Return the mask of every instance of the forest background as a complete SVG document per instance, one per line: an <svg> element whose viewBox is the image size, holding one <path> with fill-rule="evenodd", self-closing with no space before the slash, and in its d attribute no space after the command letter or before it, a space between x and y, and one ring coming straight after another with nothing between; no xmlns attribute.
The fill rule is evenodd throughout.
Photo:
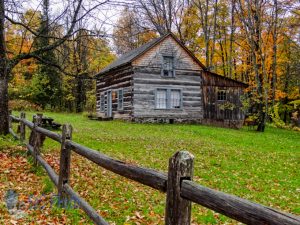
<svg viewBox="0 0 300 225"><path fill-rule="evenodd" d="M77 11L73 4L79 5L81 1L66 1L42 0L30 5L30 1L0 0L4 5L3 33L5 45L5 57L9 60L25 55L9 72L8 81L9 108L15 110L46 110L75 112L94 111L96 102L94 75L120 55L170 31L174 33L183 44L200 59L207 69L227 77L247 83L249 86L243 99L246 110L261 121L263 126L267 120L272 120L277 126L286 127L293 121L293 116L299 116L300 98L300 51L299 40L300 10L298 0L170 0L158 1L154 0L98 1L87 10L84 4L79 7L76 21L71 20ZM55 47L40 52L36 51L54 43ZM74 24L74 29L67 35L69 30ZM65 10L59 11L59 6ZM55 44L61 38L61 43Z"/></svg>

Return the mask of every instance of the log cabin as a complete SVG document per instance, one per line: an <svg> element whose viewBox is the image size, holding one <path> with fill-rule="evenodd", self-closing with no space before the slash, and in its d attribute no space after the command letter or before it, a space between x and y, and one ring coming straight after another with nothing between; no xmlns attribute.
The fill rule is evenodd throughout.
<svg viewBox="0 0 300 225"><path fill-rule="evenodd" d="M96 81L97 116L101 119L121 119L136 122L165 123L198 123L214 125L226 127L239 128L243 125L244 115L240 98L244 89L247 85L243 83L208 71L204 65L171 33L168 33L145 44L123 55L105 68L96 75L97 83Z"/></svg>

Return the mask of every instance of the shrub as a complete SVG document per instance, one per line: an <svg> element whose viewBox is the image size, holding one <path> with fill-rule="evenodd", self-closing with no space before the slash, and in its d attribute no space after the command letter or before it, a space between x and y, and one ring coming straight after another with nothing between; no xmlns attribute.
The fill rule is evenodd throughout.
<svg viewBox="0 0 300 225"><path fill-rule="evenodd" d="M36 104L30 102L25 100L10 100L9 103L9 108L10 110L21 111L31 111L29 110L40 111L41 109L41 107Z"/></svg>

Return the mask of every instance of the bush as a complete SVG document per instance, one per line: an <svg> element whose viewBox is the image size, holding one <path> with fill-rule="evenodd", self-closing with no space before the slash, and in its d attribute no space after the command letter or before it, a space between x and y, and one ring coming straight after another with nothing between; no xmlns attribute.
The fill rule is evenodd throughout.
<svg viewBox="0 0 300 225"><path fill-rule="evenodd" d="M31 111L29 110L40 111L41 109L42 108L38 105L25 100L10 100L9 103L9 108L10 110L21 111Z"/></svg>

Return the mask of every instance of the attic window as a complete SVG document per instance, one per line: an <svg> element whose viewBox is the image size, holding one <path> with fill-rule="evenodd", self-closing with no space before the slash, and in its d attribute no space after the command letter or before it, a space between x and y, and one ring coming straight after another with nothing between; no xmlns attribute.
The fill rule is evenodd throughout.
<svg viewBox="0 0 300 225"><path fill-rule="evenodd" d="M173 77L175 76L174 63L174 57L172 56L163 56L162 74L162 76L167 77Z"/></svg>
<svg viewBox="0 0 300 225"><path fill-rule="evenodd" d="M227 97L226 94L226 90L218 90L217 95L217 100L220 101L226 101Z"/></svg>

